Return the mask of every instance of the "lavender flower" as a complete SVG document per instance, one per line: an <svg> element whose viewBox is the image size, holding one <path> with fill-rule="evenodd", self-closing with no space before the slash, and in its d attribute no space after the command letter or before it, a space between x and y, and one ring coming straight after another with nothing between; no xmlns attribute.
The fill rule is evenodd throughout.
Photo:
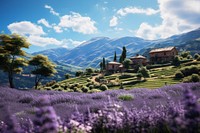
<svg viewBox="0 0 200 133"><path fill-rule="evenodd" d="M36 108L36 112L35 115L36 117L34 121L35 128L35 132L38 133L54 133L58 132L58 126L57 117L55 112L53 108L52 106L51 108L50 102L47 96L43 96L45 97L40 98L40 104L39 108Z"/></svg>

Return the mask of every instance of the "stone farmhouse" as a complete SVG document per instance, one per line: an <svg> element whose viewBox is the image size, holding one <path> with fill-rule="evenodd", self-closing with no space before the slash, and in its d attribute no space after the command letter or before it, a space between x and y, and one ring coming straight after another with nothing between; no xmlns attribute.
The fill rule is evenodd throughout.
<svg viewBox="0 0 200 133"><path fill-rule="evenodd" d="M141 65L146 66L147 64L147 58L141 55L136 54L138 55L131 57L130 58L131 62L132 60L132 64L133 66L137 65Z"/></svg>
<svg viewBox="0 0 200 133"><path fill-rule="evenodd" d="M174 47L165 47L167 48L162 48L154 49L149 52L150 57L150 61L147 60L147 58L141 55L137 54L136 56L130 57L131 62L132 60L131 67L133 68L138 65L141 66L141 65L145 66L150 63L153 64L161 63L165 63L173 61L174 57L179 54L178 53L178 52L176 48ZM114 72L123 72L125 69L122 63L117 62L113 61L112 62L108 62L106 69L107 71Z"/></svg>
<svg viewBox="0 0 200 133"><path fill-rule="evenodd" d="M173 60L176 55L178 55L178 52L176 48L174 47L165 47L167 48L162 48L154 49L149 52L150 56L150 61L152 64L161 63L169 62Z"/></svg>
<svg viewBox="0 0 200 133"><path fill-rule="evenodd" d="M124 68L122 63L116 62L112 61L114 62L108 62L106 69L107 71L118 72L123 70Z"/></svg>

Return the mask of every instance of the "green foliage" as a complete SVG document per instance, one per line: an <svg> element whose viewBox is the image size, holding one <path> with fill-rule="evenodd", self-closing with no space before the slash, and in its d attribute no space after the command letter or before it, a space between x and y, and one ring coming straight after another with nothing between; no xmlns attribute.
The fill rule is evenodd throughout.
<svg viewBox="0 0 200 133"><path fill-rule="evenodd" d="M78 77L82 75L83 75L83 71L77 71L75 74L76 77Z"/></svg>
<svg viewBox="0 0 200 133"><path fill-rule="evenodd" d="M198 74L192 74L191 77L191 82L200 82L200 78Z"/></svg>
<svg viewBox="0 0 200 133"><path fill-rule="evenodd" d="M90 68L86 68L86 74L89 75L93 73L94 73L94 69Z"/></svg>
<svg viewBox="0 0 200 133"><path fill-rule="evenodd" d="M113 61L116 62L117 60L116 50L115 52Z"/></svg>
<svg viewBox="0 0 200 133"><path fill-rule="evenodd" d="M133 100L134 97L132 95L128 94L124 94L119 96L118 95L118 99L125 101L129 101Z"/></svg>
<svg viewBox="0 0 200 133"><path fill-rule="evenodd" d="M119 62L122 63L123 63L124 59L125 61L126 56L126 52L127 52L125 47L124 45L122 51Z"/></svg>
<svg viewBox="0 0 200 133"><path fill-rule="evenodd" d="M53 76L57 71L55 69L55 65L49 60L47 56L41 55L37 55L33 57L32 58L29 62L30 65L34 66L35 69L30 72L35 75L36 75L35 78L35 89L37 89L38 83L45 77Z"/></svg>
<svg viewBox="0 0 200 133"><path fill-rule="evenodd" d="M192 74L192 75L184 78L183 81L184 82L200 82L200 76L197 74Z"/></svg>
<svg viewBox="0 0 200 133"><path fill-rule="evenodd" d="M197 59L197 61L200 61L200 55Z"/></svg>
<svg viewBox="0 0 200 133"><path fill-rule="evenodd" d="M184 78L184 76L182 72L180 71L178 71L177 73L176 71L175 78L179 79Z"/></svg>
<svg viewBox="0 0 200 133"><path fill-rule="evenodd" d="M141 73L144 78L146 78L150 77L150 73L149 70L146 69L146 67L143 67L139 68L138 74L139 73Z"/></svg>
<svg viewBox="0 0 200 133"><path fill-rule="evenodd" d="M22 67L27 65L27 63L25 59L21 57L27 56L26 55L25 51L21 50L24 48L29 48L30 44L30 43L27 42L25 38L20 36L16 34L8 35L4 34L0 34L0 58L1 62L0 65L0 69L8 73L8 77L11 89L12 88L14 88L14 82L13 84L14 75L15 73L19 73L23 71Z"/></svg>
<svg viewBox="0 0 200 133"><path fill-rule="evenodd" d="M187 58L188 55L190 55L190 51L183 51L181 54L181 55L183 58Z"/></svg>
<svg viewBox="0 0 200 133"><path fill-rule="evenodd" d="M178 56L176 56L173 60L172 64L176 66L180 66L181 62L180 61L180 57Z"/></svg>
<svg viewBox="0 0 200 133"><path fill-rule="evenodd" d="M188 54L187 59L192 59L193 58L190 54L189 56Z"/></svg>
<svg viewBox="0 0 200 133"><path fill-rule="evenodd" d="M124 68L129 69L130 65L132 62L130 59L125 59L123 62Z"/></svg>
<svg viewBox="0 0 200 133"><path fill-rule="evenodd" d="M135 77L131 74L126 73L126 74L121 75L120 74L119 79L124 79L133 77Z"/></svg>
<svg viewBox="0 0 200 133"><path fill-rule="evenodd" d="M199 56L200 58L200 56L197 52L194 56L194 59L198 59Z"/></svg>
<svg viewBox="0 0 200 133"><path fill-rule="evenodd" d="M137 74L137 79L140 80L141 80L141 79L143 75L140 73Z"/></svg>
<svg viewBox="0 0 200 133"><path fill-rule="evenodd" d="M108 90L108 87L104 84L102 84L99 89L102 91Z"/></svg>
<svg viewBox="0 0 200 133"><path fill-rule="evenodd" d="M103 58L102 67L104 71L106 69L106 65L105 58Z"/></svg>
<svg viewBox="0 0 200 133"><path fill-rule="evenodd" d="M189 76L193 74L198 74L200 71L200 70L199 66L197 66L191 65L193 66L189 66L181 68L180 70L186 78L186 76Z"/></svg>
<svg viewBox="0 0 200 133"><path fill-rule="evenodd" d="M88 92L90 93L94 93L101 92L101 90L97 89L93 89Z"/></svg>
<svg viewBox="0 0 200 133"><path fill-rule="evenodd" d="M66 75L65 73L65 79L69 79L71 76L71 75L67 73Z"/></svg>

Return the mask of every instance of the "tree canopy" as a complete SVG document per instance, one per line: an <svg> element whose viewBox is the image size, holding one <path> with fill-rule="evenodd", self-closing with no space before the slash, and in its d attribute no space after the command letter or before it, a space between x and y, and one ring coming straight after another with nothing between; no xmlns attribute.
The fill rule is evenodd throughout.
<svg viewBox="0 0 200 133"><path fill-rule="evenodd" d="M45 77L53 76L56 72L57 72L55 68L56 66L49 60L47 56L41 55L37 55L33 57L32 58L29 62L29 64L33 66L35 68L30 72L35 75L36 75L35 78L35 88L36 90L40 81L41 83L41 80Z"/></svg>
<svg viewBox="0 0 200 133"><path fill-rule="evenodd" d="M14 77L14 73L15 74L19 73L23 71L22 67L27 65L27 62L25 58L22 57L26 56L26 54L24 50L21 49L24 48L29 48L30 45L25 38L21 36L16 34L8 35L4 34L0 34L0 61L1 59L0 67L3 71L8 73L8 76L10 87L13 88L15 87L13 81Z"/></svg>

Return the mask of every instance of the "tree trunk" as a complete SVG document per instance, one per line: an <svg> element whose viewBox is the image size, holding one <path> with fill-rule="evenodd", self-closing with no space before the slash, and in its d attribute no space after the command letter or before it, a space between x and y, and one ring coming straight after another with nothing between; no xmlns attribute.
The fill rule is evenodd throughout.
<svg viewBox="0 0 200 133"><path fill-rule="evenodd" d="M8 76L9 80L10 88L15 88L13 81L13 74L11 73L10 72Z"/></svg>
<svg viewBox="0 0 200 133"><path fill-rule="evenodd" d="M40 77L38 77L38 75L36 75L35 80L35 89L37 89L39 82L43 79Z"/></svg>

